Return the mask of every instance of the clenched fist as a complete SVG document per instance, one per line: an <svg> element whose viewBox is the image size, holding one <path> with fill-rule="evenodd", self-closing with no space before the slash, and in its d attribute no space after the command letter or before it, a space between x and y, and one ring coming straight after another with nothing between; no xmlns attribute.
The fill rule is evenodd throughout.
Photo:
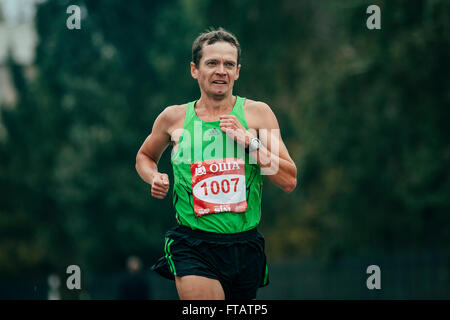
<svg viewBox="0 0 450 320"><path fill-rule="evenodd" d="M169 189L170 184L169 183L169 178L167 174L163 173L156 173L153 178L153 180L151 186L151 195L156 198L158 199L162 199L166 196Z"/></svg>

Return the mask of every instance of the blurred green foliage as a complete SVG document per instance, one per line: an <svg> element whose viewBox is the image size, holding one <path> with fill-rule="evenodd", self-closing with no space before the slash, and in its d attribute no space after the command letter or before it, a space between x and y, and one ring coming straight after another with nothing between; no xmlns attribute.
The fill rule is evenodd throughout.
<svg viewBox="0 0 450 320"><path fill-rule="evenodd" d="M346 254L403 250L450 249L450 154L449 137L450 3L444 0L390 1L270 1L234 0L230 1L170 0L125 2L117 0L88 0L74 3L67 1L47 1L39 6L36 23L39 39L33 76L26 76L25 70L11 62L10 66L21 98L14 109L1 111L8 138L0 144L0 277L14 277L25 274L44 275L76 264L91 272L111 272L123 269L126 257L136 253L149 265L162 253L164 231L175 223L171 196L162 201L150 197L150 188L138 176L134 168L136 153L151 129L154 120L166 106L194 100L199 96L198 84L190 77L191 45L196 36L210 26L227 28L238 37L243 51L241 76L235 87L236 94L269 103L278 118L283 138L298 169L298 187L292 194L286 194L265 180L261 229L266 237L268 258L300 257L333 258ZM80 4L83 14L80 30L68 30L66 9L69 4ZM380 5L382 17L382 30L368 30L366 9L369 4ZM168 149L159 163L160 171L171 174Z"/></svg>

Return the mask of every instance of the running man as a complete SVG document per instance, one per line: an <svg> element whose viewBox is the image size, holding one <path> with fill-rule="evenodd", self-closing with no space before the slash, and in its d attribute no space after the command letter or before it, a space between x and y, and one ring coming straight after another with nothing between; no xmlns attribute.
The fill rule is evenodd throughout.
<svg viewBox="0 0 450 320"><path fill-rule="evenodd" d="M173 202L178 226L166 232L164 255L151 268L164 277L174 280L180 299L255 299L258 288L268 284L268 270L264 248L264 238L257 229L261 216L262 175L266 174L271 181L288 193L293 191L297 183L297 169L282 140L277 119L268 104L233 95L233 83L239 78L241 49L237 38L222 28L202 33L194 42L192 49L191 76L198 81L201 95L198 100L186 104L169 106L155 120L151 133L139 149L136 160L136 169L141 178L151 186L151 196L162 200L168 193L170 185L168 174L158 171L158 163L162 154L170 143L173 147L171 159L174 177L173 188Z"/></svg>

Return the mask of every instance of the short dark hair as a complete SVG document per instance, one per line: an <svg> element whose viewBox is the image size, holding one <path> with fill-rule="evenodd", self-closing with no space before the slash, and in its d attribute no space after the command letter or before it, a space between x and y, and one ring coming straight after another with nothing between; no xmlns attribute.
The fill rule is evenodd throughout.
<svg viewBox="0 0 450 320"><path fill-rule="evenodd" d="M202 49L205 42L209 45L213 44L216 42L222 41L227 42L234 46L237 50L237 64L239 64L241 54L241 50L240 45L236 37L231 33L227 31L221 27L217 29L211 28L202 33L197 37L193 43L192 50L192 59L195 65L198 67L202 56Z"/></svg>

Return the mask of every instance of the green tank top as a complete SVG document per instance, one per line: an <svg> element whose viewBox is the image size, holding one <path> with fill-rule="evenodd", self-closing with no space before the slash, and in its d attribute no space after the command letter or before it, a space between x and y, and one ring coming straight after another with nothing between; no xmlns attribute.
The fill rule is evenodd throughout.
<svg viewBox="0 0 450 320"><path fill-rule="evenodd" d="M220 130L220 121L206 122L199 119L194 110L196 100L187 104L185 119L177 148L172 153L171 160L174 174L173 199L177 220L179 224L195 229L218 233L235 233L245 231L256 227L260 221L261 213L262 178L260 168L254 159L250 159L244 148ZM248 130L243 107L245 99L237 96L235 104L230 115L235 115L242 125Z"/></svg>

